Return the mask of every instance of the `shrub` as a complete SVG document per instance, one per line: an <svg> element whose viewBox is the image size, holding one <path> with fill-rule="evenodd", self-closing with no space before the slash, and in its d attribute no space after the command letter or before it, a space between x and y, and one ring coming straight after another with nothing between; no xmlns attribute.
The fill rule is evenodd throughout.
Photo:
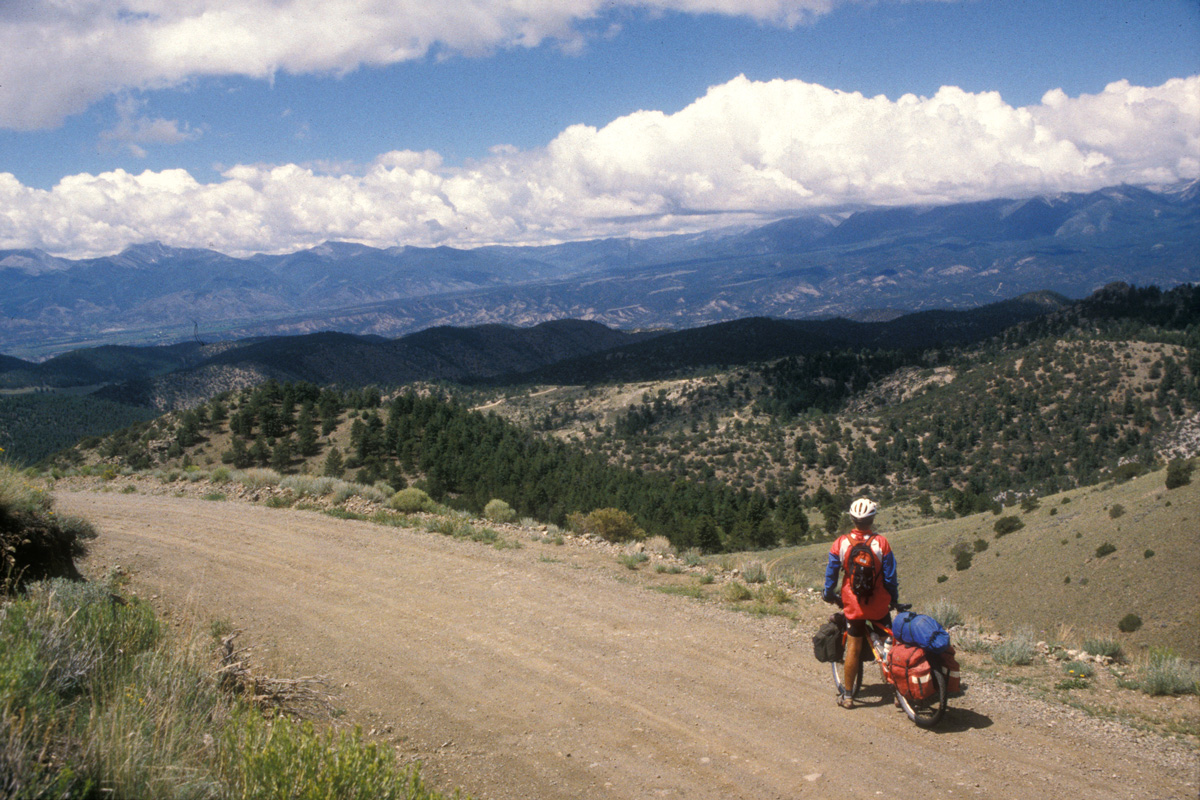
<svg viewBox="0 0 1200 800"><path fill-rule="evenodd" d="M1108 657L1116 661L1123 658L1123 651L1120 642L1113 638L1109 637L1093 637L1084 639L1083 646L1084 651L1092 655Z"/></svg>
<svg viewBox="0 0 1200 800"><path fill-rule="evenodd" d="M1122 504L1116 502L1109 510L1109 517L1112 519L1116 519L1124 515L1126 510Z"/></svg>
<svg viewBox="0 0 1200 800"><path fill-rule="evenodd" d="M1193 466L1190 460L1180 459L1173 459L1168 464L1166 474L1166 488L1170 490L1190 484Z"/></svg>
<svg viewBox="0 0 1200 800"><path fill-rule="evenodd" d="M977 539L974 543L974 551L977 553L986 551L989 547L989 543L983 539Z"/></svg>
<svg viewBox="0 0 1200 800"><path fill-rule="evenodd" d="M96 537L96 530L85 520L73 517L59 517L55 515L51 496L46 490L36 485L26 476L6 465L0 463L0 596L38 579L57 577L78 577L74 559L85 554L85 541Z"/></svg>
<svg viewBox="0 0 1200 800"><path fill-rule="evenodd" d="M299 497L323 497L332 493L337 483L335 479L328 477L320 477L305 475L298 475L285 478L281 481L281 487L290 490Z"/></svg>
<svg viewBox="0 0 1200 800"><path fill-rule="evenodd" d="M964 542L960 542L952 547L951 553L955 561L956 570L961 571L968 569L971 565L974 553L970 545Z"/></svg>
<svg viewBox="0 0 1200 800"><path fill-rule="evenodd" d="M230 797L292 797L301 800L336 797L343 800L403 800L436 796L425 787L414 768L401 769L396 764L395 756L386 745L365 741L361 729L318 732L310 722L295 723L285 719L267 720L248 710L228 730L220 742L221 772Z"/></svg>
<svg viewBox="0 0 1200 800"><path fill-rule="evenodd" d="M730 602L739 602L752 599L753 594L748 587L741 583L736 581L732 581L725 585L723 591L723 595L726 600Z"/></svg>
<svg viewBox="0 0 1200 800"><path fill-rule="evenodd" d="M1122 632L1131 633L1139 629L1143 623L1142 619L1136 613L1129 613L1118 622L1118 629Z"/></svg>
<svg viewBox="0 0 1200 800"><path fill-rule="evenodd" d="M1024 523L1017 515L1010 515L999 518L995 523L993 527L997 538L1010 534L1024 527Z"/></svg>
<svg viewBox="0 0 1200 800"><path fill-rule="evenodd" d="M630 570L637 570L641 564L649 560L649 556L641 552L636 552L618 555L618 561Z"/></svg>
<svg viewBox="0 0 1200 800"><path fill-rule="evenodd" d="M756 584L766 583L767 577L766 570L761 561L752 561L745 565L742 571L742 575L747 583Z"/></svg>
<svg viewBox="0 0 1200 800"><path fill-rule="evenodd" d="M489 501L484 508L483 515L487 520L498 523L506 523L513 522L517 516L516 511L512 509L508 503L501 499L496 498Z"/></svg>
<svg viewBox="0 0 1200 800"><path fill-rule="evenodd" d="M1063 669L1065 673L1071 676L1079 678L1091 678L1095 672L1094 668L1090 663L1077 661L1071 661L1064 665Z"/></svg>
<svg viewBox="0 0 1200 800"><path fill-rule="evenodd" d="M464 520L453 517L440 517L428 522L425 527L427 531L460 538L470 538L475 532L474 527Z"/></svg>
<svg viewBox="0 0 1200 800"><path fill-rule="evenodd" d="M645 540L645 549L650 552L656 553L662 555L671 555L675 553L675 549L668 538L664 536L653 536Z"/></svg>
<svg viewBox="0 0 1200 800"><path fill-rule="evenodd" d="M1155 555L1155 551L1152 549L1146 549L1144 552L1144 558L1149 559Z"/></svg>
<svg viewBox="0 0 1200 800"><path fill-rule="evenodd" d="M1121 465L1114 470L1113 476L1115 481L1119 483L1123 483L1145 474L1149 472L1149 468L1137 462L1131 462Z"/></svg>
<svg viewBox="0 0 1200 800"><path fill-rule="evenodd" d="M1096 549L1096 557L1102 558L1116 551L1116 546L1109 542L1105 542Z"/></svg>
<svg viewBox="0 0 1200 800"><path fill-rule="evenodd" d="M948 576L944 575L940 575L936 578L937 583L943 583L947 581L948 581Z"/></svg>
<svg viewBox="0 0 1200 800"><path fill-rule="evenodd" d="M1034 640L1032 631L1028 629L1022 629L992 650L992 660L999 664L1013 666L1031 664L1034 654Z"/></svg>
<svg viewBox="0 0 1200 800"><path fill-rule="evenodd" d="M927 614L937 620L944 628L949 629L963 624L964 618L959 608L954 604L944 598L940 598L932 604Z"/></svg>
<svg viewBox="0 0 1200 800"><path fill-rule="evenodd" d="M598 535L607 541L618 542L643 539L647 536L629 513L615 508L600 508L585 515L575 512L568 517L568 525L578 533Z"/></svg>
<svg viewBox="0 0 1200 800"><path fill-rule="evenodd" d="M1151 652L1148 661L1141 674L1141 689L1151 695L1175 695L1200 693L1200 669L1176 656L1168 650L1153 648Z"/></svg>
<svg viewBox="0 0 1200 800"><path fill-rule="evenodd" d="M757 602L767 605L777 606L791 602L791 598L787 591L780 586L772 585L763 585L755 594L755 598Z"/></svg>
<svg viewBox="0 0 1200 800"><path fill-rule="evenodd" d="M388 506L403 513L413 513L431 510L434 505L432 498L424 491L415 487L408 487L395 493L388 502Z"/></svg>
<svg viewBox="0 0 1200 800"><path fill-rule="evenodd" d="M265 488L279 485L281 481L281 475L274 470L265 468L252 468L239 473L238 478L241 483L250 488Z"/></svg>

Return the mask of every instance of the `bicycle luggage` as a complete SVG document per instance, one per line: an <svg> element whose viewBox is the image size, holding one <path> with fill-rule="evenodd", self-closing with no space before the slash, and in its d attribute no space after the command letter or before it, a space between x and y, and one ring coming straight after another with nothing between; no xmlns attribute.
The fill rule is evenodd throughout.
<svg viewBox="0 0 1200 800"><path fill-rule="evenodd" d="M812 638L815 658L821 663L838 662L843 661L844 651L844 633L846 629L846 621L843 613L838 613L831 616Z"/></svg>
<svg viewBox="0 0 1200 800"><path fill-rule="evenodd" d="M950 635L937 620L932 617L907 611L897 614L892 626L894 638L898 641L933 652L940 653L950 647Z"/></svg>
<svg viewBox="0 0 1200 800"><path fill-rule="evenodd" d="M928 699L936 694L936 684L932 676L932 666L924 650L919 647L896 642L889 653L887 661L887 671L889 680L904 697L910 700L921 701Z"/></svg>
<svg viewBox="0 0 1200 800"><path fill-rule="evenodd" d="M947 695L954 695L961 694L962 690L960 672L960 666L956 659L956 650L951 646L936 656L941 666L945 671L947 682Z"/></svg>

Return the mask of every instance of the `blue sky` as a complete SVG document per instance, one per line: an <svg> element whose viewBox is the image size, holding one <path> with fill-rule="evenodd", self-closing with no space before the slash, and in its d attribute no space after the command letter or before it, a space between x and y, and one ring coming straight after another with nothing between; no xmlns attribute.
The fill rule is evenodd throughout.
<svg viewBox="0 0 1200 800"><path fill-rule="evenodd" d="M1094 188L1114 182L1163 183L1200 177L1200 6L1196 0L1029 0L646 0L543 0L539 2L243 0L78 0L0 5L0 205L0 248L33 247L68 256L99 255L150 239L239 253L292 250L335 238L379 246L547 242L607 235L651 235L878 203L938 202Z"/></svg>

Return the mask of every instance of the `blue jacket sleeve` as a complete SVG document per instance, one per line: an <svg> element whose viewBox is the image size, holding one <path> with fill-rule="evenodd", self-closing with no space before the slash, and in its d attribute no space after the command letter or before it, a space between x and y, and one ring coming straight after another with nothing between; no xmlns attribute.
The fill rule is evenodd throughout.
<svg viewBox="0 0 1200 800"><path fill-rule="evenodd" d="M836 553L830 552L828 560L825 579L824 597L828 598L836 592L837 584L841 569L841 564L840 559Z"/></svg>
<svg viewBox="0 0 1200 800"><path fill-rule="evenodd" d="M891 596L893 604L899 601L899 591L896 561L893 553L889 552L883 556L883 580L884 586Z"/></svg>

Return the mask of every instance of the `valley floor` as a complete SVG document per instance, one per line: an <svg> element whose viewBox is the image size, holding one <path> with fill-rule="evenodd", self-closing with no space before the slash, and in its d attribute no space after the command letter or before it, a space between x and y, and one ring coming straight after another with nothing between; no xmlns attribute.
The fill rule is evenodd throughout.
<svg viewBox="0 0 1200 800"><path fill-rule="evenodd" d="M146 495L57 491L56 509L91 520L100 534L82 568L94 577L120 566L140 594L151 598L182 626L224 619L240 630L253 660L273 675L328 675L348 721L395 746L403 761L422 761L427 779L481 798L763 798L912 796L1009 798L1039 796L1137 799L1197 796L1198 753L1186 744L1093 718L980 676L933 733L916 729L875 685L867 685L865 704L849 713L835 706L828 668L814 661L808 637L826 611L815 602L802 610L800 624L782 618L758 618L646 589L606 551L526 540L519 549L500 549L423 532L241 503Z"/></svg>

